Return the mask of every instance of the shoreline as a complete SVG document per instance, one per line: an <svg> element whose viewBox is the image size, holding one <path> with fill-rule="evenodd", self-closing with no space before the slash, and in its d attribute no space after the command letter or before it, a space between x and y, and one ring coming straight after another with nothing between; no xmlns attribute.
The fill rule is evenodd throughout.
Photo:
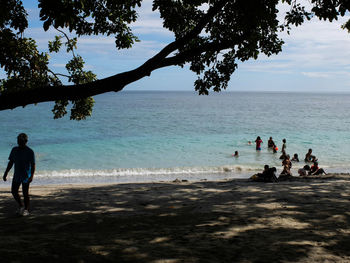
<svg viewBox="0 0 350 263"><path fill-rule="evenodd" d="M15 259L20 262L49 260L55 262L151 262L350 262L350 210L350 174L335 175L301 178L275 183L250 182L244 178L224 181L131 183L95 185L60 185L32 186L30 191L32 209L30 217L18 217L14 215L15 204L8 187L0 189L0 228L2 235L0 242L0 252L5 263Z"/></svg>
<svg viewBox="0 0 350 263"><path fill-rule="evenodd" d="M86 186L90 187L97 186L120 185L127 184L145 184L168 183L193 183L210 182L214 183L235 181L238 182L251 182L249 178L237 177L222 176L222 177L215 180L203 178L204 179L191 180L184 176L183 178L174 176L172 180L156 180L150 179L142 181L119 181L121 182L110 180L112 181L106 181L100 180L92 181L86 180L78 181L83 178L76 177L74 181L64 181L60 183L38 183L34 180L31 184L30 189L34 187L57 187L61 186L68 187L81 187ZM318 180L329 179L350 179L350 173L345 172L343 173L328 173L327 175L309 176L294 176L290 179L286 180L289 182L300 181ZM6 189L11 187L12 178L11 177L5 182L1 181L0 190ZM284 181L280 181L279 183Z"/></svg>

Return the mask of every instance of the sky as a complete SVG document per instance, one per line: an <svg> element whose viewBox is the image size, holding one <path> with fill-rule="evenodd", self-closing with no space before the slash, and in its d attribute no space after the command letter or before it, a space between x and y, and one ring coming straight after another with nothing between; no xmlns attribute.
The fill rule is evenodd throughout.
<svg viewBox="0 0 350 263"><path fill-rule="evenodd" d="M302 26L292 29L291 34L282 33L281 35L285 43L280 54L267 57L261 54L258 59L238 64L238 68L232 76L229 84L228 91L258 91L333 92L350 92L350 34L345 30L340 27L350 16L331 22L321 21L316 18L306 22ZM152 0L144 0L142 6L139 10L139 20L132 25L133 32L138 36L141 42L134 45L133 49L118 51L115 47L113 37L93 36L85 36L78 40L78 53L86 60L86 68L97 74L98 78L102 78L136 68L158 52L174 39L173 34L162 27L162 21L159 17L159 13L152 12ZM198 77L186 67L170 67L154 71L150 76L129 85L124 89L129 90L194 90L193 82ZM32 37L37 40L38 46L41 51L47 51L47 41L52 40L57 33L54 29L44 32L42 28L42 24L39 20L39 11L37 7L37 1L31 0L24 0L24 5L29 15L29 27L25 34L26 37ZM64 64L70 58L62 51L58 54L52 54L51 68L56 72L65 73ZM280 6L280 17L286 10L285 6Z"/></svg>

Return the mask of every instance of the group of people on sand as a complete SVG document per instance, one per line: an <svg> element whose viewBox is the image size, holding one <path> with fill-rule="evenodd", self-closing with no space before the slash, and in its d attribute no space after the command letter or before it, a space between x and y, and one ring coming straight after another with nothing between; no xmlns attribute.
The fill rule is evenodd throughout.
<svg viewBox="0 0 350 263"><path fill-rule="evenodd" d="M281 150L282 154L279 159L281 158L282 162L283 169L277 180L277 178L275 174L277 170L276 167L269 168L269 165L265 165L262 173L259 173L252 176L251 179L255 181L274 182L278 180L282 180L292 177L291 169L293 162L299 162L299 157L297 153L294 154L292 160L289 154L286 153L287 144L286 143L286 139L282 139L282 146ZM318 166L318 161L316 157L312 153L312 149L309 149L305 156L304 162L312 164L311 167L307 163L303 168L298 169L298 173L300 176L315 175L321 175L327 173L323 169ZM271 136L268 141L268 149L272 149L274 153L277 153L278 148L272 138ZM263 142L259 135L255 141L256 145L256 150L259 151L261 150L261 145Z"/></svg>

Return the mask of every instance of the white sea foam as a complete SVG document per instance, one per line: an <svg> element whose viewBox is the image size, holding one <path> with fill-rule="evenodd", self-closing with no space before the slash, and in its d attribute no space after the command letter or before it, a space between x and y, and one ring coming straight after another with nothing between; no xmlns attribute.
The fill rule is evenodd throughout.
<svg viewBox="0 0 350 263"><path fill-rule="evenodd" d="M161 182L172 181L176 179L192 181L196 181L209 180L213 181L218 180L226 180L236 178L247 178L258 170L252 167L236 166L219 166L217 167L185 167L163 168L127 168L94 170L90 169L77 169L55 170L51 171L47 170L39 170L36 172L33 184L37 185L58 184L84 184L107 183L128 183L151 182ZM0 181L0 186L3 184Z"/></svg>
<svg viewBox="0 0 350 263"><path fill-rule="evenodd" d="M256 173L262 171L262 167L243 165L226 165L224 166L181 167L165 168L129 168L107 169L96 170L90 169L72 169L47 171L43 170L37 172L35 176L37 180L60 182L85 181L104 181L102 182L113 181L133 182L142 181L150 181L171 180L175 178L179 178L191 180L200 180L204 179L213 180L217 180L225 178L247 178ZM340 173L349 171L349 167L336 167L322 166L328 172L333 172ZM303 162L294 164L292 170L293 175L298 175L297 170L305 164ZM282 171L282 167L277 166L277 175Z"/></svg>
<svg viewBox="0 0 350 263"><path fill-rule="evenodd" d="M257 167L240 165L209 167L185 167L163 168L127 168L95 170L87 169L73 169L49 171L39 170L35 175L33 183L35 185L60 184L77 184L122 183L160 182L172 181L176 179L192 181L200 181L207 180L211 181L226 180L242 178L248 178L255 173L263 171L261 167ZM325 166L327 172L332 172L339 173L348 172L343 168L326 168ZM298 175L297 170L302 163L293 166L292 170L292 174L296 176ZM278 166L276 175L279 175L283 168ZM7 182L0 182L0 186L5 186Z"/></svg>
<svg viewBox="0 0 350 263"><path fill-rule="evenodd" d="M94 177L98 176L103 177L129 177L146 176L153 177L151 176L172 175L195 175L218 174L238 174L252 172L260 170L253 167L248 167L233 165L232 166L226 165L228 166L206 167L185 167L163 168L129 168L107 169L98 170L86 169L73 169L61 170L47 171L43 170L36 173L36 178L59 177L65 178L66 177Z"/></svg>

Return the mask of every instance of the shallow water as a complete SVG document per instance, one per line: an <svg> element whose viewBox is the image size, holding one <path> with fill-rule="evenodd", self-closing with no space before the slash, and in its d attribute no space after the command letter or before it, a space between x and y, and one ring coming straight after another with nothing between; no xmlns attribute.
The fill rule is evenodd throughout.
<svg viewBox="0 0 350 263"><path fill-rule="evenodd" d="M35 184L57 183L96 182L130 182L168 180L179 178L190 180L206 179L211 180L238 177L244 178L262 169L264 164L274 165L281 171L280 153L274 154L267 150L267 141L270 135L281 149L283 137L287 139L287 153L291 154L298 153L301 161L310 147L319 160L320 166L331 172L349 172L350 140L350 115L349 94L268 93L240 92L227 92L205 96L200 96L192 92L145 92L127 91L97 96L93 116L85 121L71 121L67 118L53 121L51 111L52 103L46 103L13 110L0 112L0 121L2 125L0 132L0 173L5 169L9 152L16 142L17 133L24 132L29 135L29 145L36 152L37 172ZM254 141L259 134L264 142L261 152L256 152L254 145L248 145L248 141ZM235 150L239 151L239 158L231 157ZM294 169L304 165L304 161L294 165Z"/></svg>

